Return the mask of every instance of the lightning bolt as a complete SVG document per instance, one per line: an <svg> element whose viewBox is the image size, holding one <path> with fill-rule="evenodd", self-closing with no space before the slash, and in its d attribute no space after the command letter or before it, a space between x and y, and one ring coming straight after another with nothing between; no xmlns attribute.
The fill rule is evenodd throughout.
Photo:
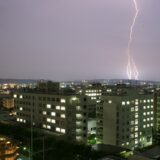
<svg viewBox="0 0 160 160"><path fill-rule="evenodd" d="M135 17L134 15L133 21L130 28L130 32L128 44L127 51L128 60L127 69L127 74L129 79L135 78L133 79L138 80L138 76L139 76L138 70L134 60L131 55L131 46L133 38L133 32L135 25L137 17L138 17L139 11L138 7L137 2L138 1L134 0L133 1L135 8L135 12L136 10L135 15Z"/></svg>

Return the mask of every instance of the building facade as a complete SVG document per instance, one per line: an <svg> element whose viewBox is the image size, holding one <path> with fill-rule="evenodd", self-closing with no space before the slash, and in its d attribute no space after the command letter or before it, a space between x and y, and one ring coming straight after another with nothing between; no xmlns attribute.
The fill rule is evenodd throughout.
<svg viewBox="0 0 160 160"><path fill-rule="evenodd" d="M14 94L14 99L16 114L16 119L19 123L27 125L32 125L52 131L52 132L57 134L66 136L66 137L77 141L84 142L87 140L88 126L88 120L90 112L92 112L96 105L89 97L81 95L68 95L48 93L32 93L18 92Z"/></svg>
<svg viewBox="0 0 160 160"><path fill-rule="evenodd" d="M102 95L102 100L97 106L97 137L101 142L105 144L109 144L118 146L123 147L134 150L136 148L142 148L148 146L152 144L153 131L154 123L154 102L153 95L149 93L144 92L141 90L136 88L132 88L128 87L129 88L124 88L118 89L114 92L113 92L108 95L107 94L103 96Z"/></svg>

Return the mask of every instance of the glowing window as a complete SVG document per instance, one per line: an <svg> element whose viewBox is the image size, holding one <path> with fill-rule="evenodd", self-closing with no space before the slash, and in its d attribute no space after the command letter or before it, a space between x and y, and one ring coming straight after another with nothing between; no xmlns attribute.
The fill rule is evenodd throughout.
<svg viewBox="0 0 160 160"><path fill-rule="evenodd" d="M146 106L143 106L143 109L146 109Z"/></svg>
<svg viewBox="0 0 160 160"><path fill-rule="evenodd" d="M20 99L24 98L22 97L24 96L20 95Z"/></svg>
<svg viewBox="0 0 160 160"><path fill-rule="evenodd" d="M130 101L127 101L127 105L131 104L130 103Z"/></svg>
<svg viewBox="0 0 160 160"><path fill-rule="evenodd" d="M49 118L47 118L47 122L51 122L51 119Z"/></svg>
<svg viewBox="0 0 160 160"><path fill-rule="evenodd" d="M109 100L108 103L111 104L112 102L112 100Z"/></svg>
<svg viewBox="0 0 160 160"><path fill-rule="evenodd" d="M45 115L48 113L45 111L43 111L42 114Z"/></svg>
<svg viewBox="0 0 160 160"><path fill-rule="evenodd" d="M61 118L65 118L65 114L61 114Z"/></svg>
<svg viewBox="0 0 160 160"><path fill-rule="evenodd" d="M65 133L65 129L61 129L61 133Z"/></svg>
<svg viewBox="0 0 160 160"><path fill-rule="evenodd" d="M65 99L61 99L60 103L61 102L62 103L66 103L66 100Z"/></svg>
<svg viewBox="0 0 160 160"><path fill-rule="evenodd" d="M58 127L56 127L56 131L59 132L60 132L60 128Z"/></svg>
<svg viewBox="0 0 160 160"><path fill-rule="evenodd" d="M51 129L51 126L49 125L47 125L47 129Z"/></svg>
<svg viewBox="0 0 160 160"><path fill-rule="evenodd" d="M125 105L125 101L122 101L122 105Z"/></svg>
<svg viewBox="0 0 160 160"><path fill-rule="evenodd" d="M51 108L51 104L47 104L46 106L49 110Z"/></svg>
<svg viewBox="0 0 160 160"><path fill-rule="evenodd" d="M65 110L65 106L61 106L61 110L65 111L63 110Z"/></svg>
<svg viewBox="0 0 160 160"><path fill-rule="evenodd" d="M51 123L55 123L55 120L53 119L52 118Z"/></svg>
<svg viewBox="0 0 160 160"><path fill-rule="evenodd" d="M16 98L17 98L17 95L15 93L13 97Z"/></svg>
<svg viewBox="0 0 160 160"><path fill-rule="evenodd" d="M55 112L51 112L51 116L56 116L56 113Z"/></svg>
<svg viewBox="0 0 160 160"><path fill-rule="evenodd" d="M19 110L22 111L23 109L23 107L20 107Z"/></svg>
<svg viewBox="0 0 160 160"><path fill-rule="evenodd" d="M59 110L60 110L60 106L56 106L56 109Z"/></svg>

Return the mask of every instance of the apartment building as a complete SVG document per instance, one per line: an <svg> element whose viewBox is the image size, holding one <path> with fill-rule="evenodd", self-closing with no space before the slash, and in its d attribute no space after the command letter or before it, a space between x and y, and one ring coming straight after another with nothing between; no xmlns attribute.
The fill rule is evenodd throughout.
<svg viewBox="0 0 160 160"><path fill-rule="evenodd" d="M98 140L105 144L117 145L118 146L123 147L134 150L136 148L142 148L148 146L152 144L153 131L154 125L154 103L153 94L150 93L139 88L120 86L122 87L117 87L110 89L110 92L102 96L101 102L97 106L97 136Z"/></svg>
<svg viewBox="0 0 160 160"><path fill-rule="evenodd" d="M31 91L27 92L20 92L14 93L14 99L16 114L16 118L17 122L23 124L27 125L31 125L32 124L33 126L42 128L47 129L55 133L66 136L68 138L82 142L85 142L87 138L88 130L88 122L89 116L96 106L95 102L92 101L90 97L83 95L75 95L58 93L46 92L41 93L40 91L37 92Z"/></svg>

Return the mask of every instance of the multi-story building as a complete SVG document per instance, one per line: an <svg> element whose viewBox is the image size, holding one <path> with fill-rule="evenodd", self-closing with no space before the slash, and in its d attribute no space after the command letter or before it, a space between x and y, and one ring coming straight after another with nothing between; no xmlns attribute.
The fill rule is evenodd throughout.
<svg viewBox="0 0 160 160"><path fill-rule="evenodd" d="M88 122L89 116L90 114L96 106L95 102L91 100L91 98L87 96L83 95L81 95L69 94L53 92L55 93L49 92L44 92L36 91L23 92L25 91L21 92L14 93L14 98L16 113L16 118L17 122L28 125L33 125L36 127L47 129L55 133L57 133L73 140L81 141L85 142L87 138L88 130Z"/></svg>
<svg viewBox="0 0 160 160"><path fill-rule="evenodd" d="M13 109L14 107L14 99L10 97L11 98L4 98L3 101L3 107L7 109Z"/></svg>
<svg viewBox="0 0 160 160"><path fill-rule="evenodd" d="M115 145L128 148L129 149L142 148L144 147L152 144L152 132L154 125L154 102L153 95L147 92L137 88L131 87L120 86L115 89L115 88L108 94L102 96L102 100L101 101L97 106L97 137L102 143L107 144Z"/></svg>

